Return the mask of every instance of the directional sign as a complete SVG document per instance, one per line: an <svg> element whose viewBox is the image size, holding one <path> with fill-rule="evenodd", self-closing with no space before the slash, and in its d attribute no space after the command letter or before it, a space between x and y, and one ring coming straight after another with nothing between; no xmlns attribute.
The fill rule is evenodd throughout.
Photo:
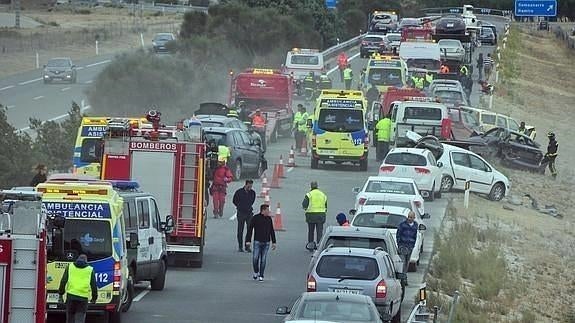
<svg viewBox="0 0 575 323"><path fill-rule="evenodd" d="M329 9L335 9L337 5L338 0L325 0L326 7Z"/></svg>
<svg viewBox="0 0 575 323"><path fill-rule="evenodd" d="M515 0L515 16L542 16L553 17L557 16L557 0Z"/></svg>

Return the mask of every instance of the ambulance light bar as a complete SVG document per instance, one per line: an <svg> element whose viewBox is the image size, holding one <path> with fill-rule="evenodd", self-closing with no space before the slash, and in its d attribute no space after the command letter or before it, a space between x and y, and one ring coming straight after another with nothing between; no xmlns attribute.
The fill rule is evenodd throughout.
<svg viewBox="0 0 575 323"><path fill-rule="evenodd" d="M363 92L359 91L349 90L322 90L321 95L328 95L347 96L363 97Z"/></svg>
<svg viewBox="0 0 575 323"><path fill-rule="evenodd" d="M114 180L110 181L113 187L118 190L125 191L135 191L139 189L139 184L137 181L121 180Z"/></svg>
<svg viewBox="0 0 575 323"><path fill-rule="evenodd" d="M106 189L97 189L93 190L85 189L75 189L73 188L69 189L65 189L45 187L38 187L37 190L38 192L48 194L63 194L76 196L81 195L108 195L108 190Z"/></svg>

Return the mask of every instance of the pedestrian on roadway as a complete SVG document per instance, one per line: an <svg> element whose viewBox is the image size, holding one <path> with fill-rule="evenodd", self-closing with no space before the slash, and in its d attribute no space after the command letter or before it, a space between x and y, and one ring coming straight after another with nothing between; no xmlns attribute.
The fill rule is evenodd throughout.
<svg viewBox="0 0 575 323"><path fill-rule="evenodd" d="M385 158L389 151L389 145L391 132L391 128L392 122L391 124L390 114L386 114L376 125L376 136L377 140L376 153L376 161L380 162Z"/></svg>
<svg viewBox="0 0 575 323"><path fill-rule="evenodd" d="M478 72L478 81L481 81L483 78L483 53L479 53L479 54L476 65Z"/></svg>
<svg viewBox="0 0 575 323"><path fill-rule="evenodd" d="M368 102L368 110L371 111L371 108L374 102L379 100L380 93L377 87L374 83L371 83L369 88L366 94L366 98Z"/></svg>
<svg viewBox="0 0 575 323"><path fill-rule="evenodd" d="M343 71L343 77L345 85L345 89L350 91L352 83L353 79L353 71L351 67L349 66L347 66Z"/></svg>
<svg viewBox="0 0 575 323"><path fill-rule="evenodd" d="M243 244L244 226L248 228L253 215L253 205L256 198L256 192L252 189L253 185L253 180L249 179L245 181L245 185L234 193L233 199L233 203L236 207L237 213L237 233L238 251L243 253ZM249 246L245 245L245 249L248 253L251 251Z"/></svg>
<svg viewBox="0 0 575 323"><path fill-rule="evenodd" d="M246 240L246 248L251 245L252 233L253 231L254 239L252 258L253 270L253 279L262 282L264 278L264 273L267 260L267 256L270 246L270 239L271 241L271 249L276 250L276 238L272 220L270 216L269 205L263 203L260 207L260 212L254 216L250 222L245 240Z"/></svg>
<svg viewBox="0 0 575 323"><path fill-rule="evenodd" d="M213 179L212 184L209 191L213 198L213 210L214 218L221 218L223 215L223 211L225 202L225 198L227 193L227 185L233 180L233 175L231 171L223 160L218 160L218 167L214 171Z"/></svg>
<svg viewBox="0 0 575 323"><path fill-rule="evenodd" d="M292 129L294 133L295 143L296 150L300 150L303 144L305 144L304 139L306 138L307 126L307 120L309 116L305 107L301 104L297 105L298 110L294 116L293 124Z"/></svg>
<svg viewBox="0 0 575 323"><path fill-rule="evenodd" d="M318 189L318 184L315 180L310 183L311 190L306 194L302 203L302 206L305 211L306 221L308 225L308 243L305 247L309 250L312 250L316 248L317 244L321 239L323 234L323 226L326 220L327 204L327 197L323 192ZM314 243L314 229L316 234L316 239Z"/></svg>
<svg viewBox="0 0 575 323"><path fill-rule="evenodd" d="M494 62L493 58L491 57L491 53L489 53L486 55L488 56L483 59L483 65L485 80L488 81L490 77Z"/></svg>
<svg viewBox="0 0 575 323"><path fill-rule="evenodd" d="M97 289L96 280L93 268L88 263L86 254L80 254L74 263L69 264L65 270L60 283L59 289L60 301L64 300L62 295L66 294L66 323L84 323L85 321L88 304L89 299L91 304L95 304L98 296Z"/></svg>
<svg viewBox="0 0 575 323"><path fill-rule="evenodd" d="M418 230L418 224L415 220L415 213L412 211L410 211L406 220L400 223L396 232L396 239L399 251L400 256L404 262L403 272L407 273L412 252L417 238Z"/></svg>
<svg viewBox="0 0 575 323"><path fill-rule="evenodd" d="M47 178L47 167L43 164L38 164L35 169L37 173L36 174L33 178L29 186L36 187L38 184L46 182Z"/></svg>
<svg viewBox="0 0 575 323"><path fill-rule="evenodd" d="M344 213L340 213L336 215L336 220L340 226L350 226L350 225L347 219L345 214Z"/></svg>

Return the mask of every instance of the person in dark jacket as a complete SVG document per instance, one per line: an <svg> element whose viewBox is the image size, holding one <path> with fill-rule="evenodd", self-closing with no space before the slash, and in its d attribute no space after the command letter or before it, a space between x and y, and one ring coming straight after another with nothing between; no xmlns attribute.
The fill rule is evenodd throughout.
<svg viewBox="0 0 575 323"><path fill-rule="evenodd" d="M252 256L253 270L254 272L252 278L255 280L263 281L267 258L267 254L270 247L270 239L272 251L276 249L276 238L272 220L270 216L269 205L263 203L260 207L260 212L253 217L248 227L248 231L245 239L247 247L251 245L252 232L254 236L254 244Z"/></svg>
<svg viewBox="0 0 575 323"><path fill-rule="evenodd" d="M29 186L36 187L38 184L46 182L47 178L47 168L44 164L40 164L35 168L37 172L35 176L33 178Z"/></svg>
<svg viewBox="0 0 575 323"><path fill-rule="evenodd" d="M403 272L406 273L408 268L412 252L416 242L418 231L418 224L415 220L415 213L412 211L410 211L406 220L399 224L396 234L396 239L399 251L400 254L404 262Z"/></svg>
<svg viewBox="0 0 575 323"><path fill-rule="evenodd" d="M237 231L238 251L243 253L243 242L244 226L248 228L251 219L253 215L253 204L256 198L256 193L252 188L253 184L253 180L249 179L245 181L245 185L234 193L233 199L233 203L236 207L237 211ZM246 246L246 252L251 252L250 247Z"/></svg>
<svg viewBox="0 0 575 323"><path fill-rule="evenodd" d="M84 323L89 299L90 297L90 303L95 304L98 296L95 274L93 268L89 265L85 254L80 254L75 262L71 264L65 269L58 291L60 296L60 301L66 293L66 323Z"/></svg>
<svg viewBox="0 0 575 323"><path fill-rule="evenodd" d="M366 94L366 98L368 102L368 110L371 111L371 108L373 104L373 102L377 101L379 98L380 93L375 84L372 83Z"/></svg>

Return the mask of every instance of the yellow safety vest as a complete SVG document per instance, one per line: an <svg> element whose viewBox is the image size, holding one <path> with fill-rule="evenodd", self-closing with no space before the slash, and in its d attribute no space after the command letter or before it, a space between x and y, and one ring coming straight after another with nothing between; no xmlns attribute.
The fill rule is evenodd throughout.
<svg viewBox="0 0 575 323"><path fill-rule="evenodd" d="M419 89L423 89L424 87L424 79L419 77L412 77L412 78L415 88Z"/></svg>
<svg viewBox="0 0 575 323"><path fill-rule="evenodd" d="M460 73L464 75L468 75L469 72L467 67L464 64L460 69Z"/></svg>
<svg viewBox="0 0 575 323"><path fill-rule="evenodd" d="M326 210L327 197L325 194L318 189L314 189L309 192L305 195L308 197L309 203L307 210L306 208L306 213L326 213L327 209Z"/></svg>
<svg viewBox="0 0 575 323"><path fill-rule="evenodd" d="M431 83L433 80L433 75L431 74L426 74L425 76L425 80L429 83Z"/></svg>
<svg viewBox="0 0 575 323"><path fill-rule="evenodd" d="M344 80L351 80L352 78L352 69L350 68L346 68L343 72L344 76Z"/></svg>
<svg viewBox="0 0 575 323"><path fill-rule="evenodd" d="M218 148L218 161L222 161L227 162L231 155L230 149L226 146L222 145L219 145Z"/></svg>
<svg viewBox="0 0 575 323"><path fill-rule="evenodd" d="M377 141L389 142L390 140L391 120L390 118L383 118L376 124L377 136Z"/></svg>
<svg viewBox="0 0 575 323"><path fill-rule="evenodd" d="M305 131L307 127L306 128L307 113L302 113L298 111L294 116L293 128L294 128L298 131Z"/></svg>
<svg viewBox="0 0 575 323"><path fill-rule="evenodd" d="M68 281L66 287L66 293L69 294L88 299L91 297L91 281L93 270L92 266L88 266L83 268L78 268L73 264L68 265Z"/></svg>

